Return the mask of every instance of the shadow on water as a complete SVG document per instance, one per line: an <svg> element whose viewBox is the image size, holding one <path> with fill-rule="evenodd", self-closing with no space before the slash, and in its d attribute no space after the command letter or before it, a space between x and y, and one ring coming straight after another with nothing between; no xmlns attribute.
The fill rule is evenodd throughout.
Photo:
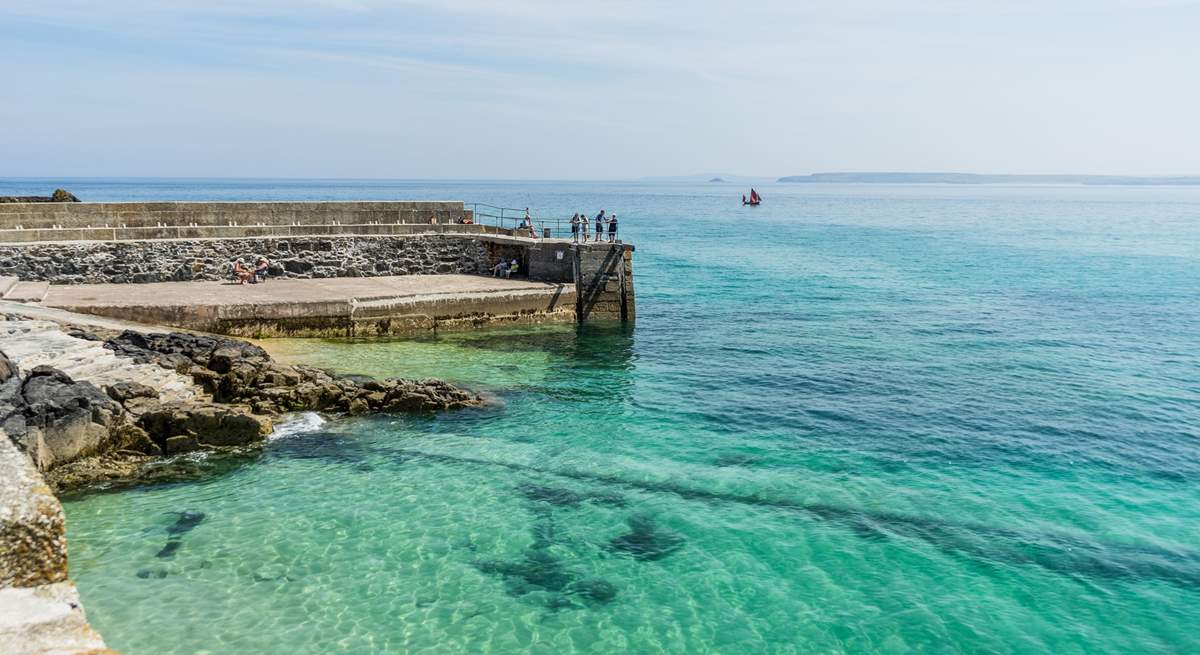
<svg viewBox="0 0 1200 655"><path fill-rule="evenodd" d="M502 578L505 582L506 594L538 604L553 612L565 609L578 609L608 604L617 598L617 588L606 580L588 577L553 553L552 548L558 541L550 505L544 503L569 498L567 490L538 487L537 500L532 500L535 520L531 526L532 542L520 559L509 561L489 559L477 560L472 564L482 573ZM584 496L578 496L577 505L583 501ZM547 495L546 490L554 492Z"/></svg>
<svg viewBox="0 0 1200 655"><path fill-rule="evenodd" d="M206 517L205 512L193 511L174 512L176 518L175 522L166 528L167 540L164 545L154 556L159 559L173 559L183 545L183 536L197 527ZM137 572L137 577L145 579L166 577L168 573L166 569L161 568L142 569Z"/></svg>
<svg viewBox="0 0 1200 655"><path fill-rule="evenodd" d="M816 503L800 503L757 495L709 491L671 482L634 480L615 475L557 469L403 449L398 451L409 459L495 467L626 488L645 492L670 494L688 500L716 504L731 504L791 512L840 526L867 540L886 540L895 538L920 540L948 554L1013 565L1031 565L1076 579L1157 580L1181 587L1200 589L1200 553L1145 545L1108 542L1054 532L1023 531L975 523L929 518L898 513L848 508ZM660 533L651 525L630 522L630 532L613 540L609 548L629 553L668 554L682 545L666 533ZM538 580L546 565L538 555L508 569L492 563L489 570L525 580ZM569 496L550 495L564 502L571 500Z"/></svg>
<svg viewBox="0 0 1200 655"><path fill-rule="evenodd" d="M569 365L590 369L628 369L633 361L634 325L612 321L603 321L578 325L538 329L535 337L528 331L506 331L492 330L452 336L453 342L458 347L503 352L544 352L567 361Z"/></svg>

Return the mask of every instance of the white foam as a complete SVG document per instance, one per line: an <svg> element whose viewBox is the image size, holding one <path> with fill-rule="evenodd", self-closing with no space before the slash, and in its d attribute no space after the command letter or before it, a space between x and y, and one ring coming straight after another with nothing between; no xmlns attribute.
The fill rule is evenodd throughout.
<svg viewBox="0 0 1200 655"><path fill-rule="evenodd" d="M274 430L267 440L273 440L285 438L289 436L318 430L327 420L315 412L299 412L286 415L279 421L274 424Z"/></svg>

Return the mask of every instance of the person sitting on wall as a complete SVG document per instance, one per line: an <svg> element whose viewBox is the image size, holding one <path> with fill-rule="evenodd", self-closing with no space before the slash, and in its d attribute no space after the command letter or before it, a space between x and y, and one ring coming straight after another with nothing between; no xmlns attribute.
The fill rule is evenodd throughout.
<svg viewBox="0 0 1200 655"><path fill-rule="evenodd" d="M237 280L240 285L246 284L253 276L253 272L246 267L243 260L240 258L235 261L233 272L233 278Z"/></svg>
<svg viewBox="0 0 1200 655"><path fill-rule="evenodd" d="M507 273L509 265L502 257L493 268L492 266L492 277L507 277Z"/></svg>
<svg viewBox="0 0 1200 655"><path fill-rule="evenodd" d="M253 276L252 283L265 282L269 271L269 263L266 257L260 257L253 272Z"/></svg>
<svg viewBox="0 0 1200 655"><path fill-rule="evenodd" d="M511 262L505 276L506 278L510 278L517 273L519 269L519 265L518 260L514 258Z"/></svg>
<svg viewBox="0 0 1200 655"><path fill-rule="evenodd" d="M526 208L524 216L522 219L520 226L521 231L528 230L529 237L535 239L537 238L533 222L528 208Z"/></svg>

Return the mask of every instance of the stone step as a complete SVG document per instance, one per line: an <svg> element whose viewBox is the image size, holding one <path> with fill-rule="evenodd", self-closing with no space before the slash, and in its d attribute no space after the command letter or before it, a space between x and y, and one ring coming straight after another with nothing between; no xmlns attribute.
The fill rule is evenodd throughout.
<svg viewBox="0 0 1200 655"><path fill-rule="evenodd" d="M0 276L0 298L3 298L6 293L19 282L18 278L9 276Z"/></svg>
<svg viewBox="0 0 1200 655"><path fill-rule="evenodd" d="M3 299L19 302L40 302L47 296L49 289L49 282L41 281L21 281L12 286L3 296Z"/></svg>

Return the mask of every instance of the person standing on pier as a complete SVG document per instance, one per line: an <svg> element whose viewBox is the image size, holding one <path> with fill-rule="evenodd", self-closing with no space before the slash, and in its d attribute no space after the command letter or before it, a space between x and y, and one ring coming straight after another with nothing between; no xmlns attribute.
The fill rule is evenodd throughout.
<svg viewBox="0 0 1200 655"><path fill-rule="evenodd" d="M572 216L570 221L572 238L573 242L578 243L579 239L580 224L581 222L579 214L577 213Z"/></svg>
<svg viewBox="0 0 1200 655"><path fill-rule="evenodd" d="M614 213L608 221L608 242L612 243L617 239L618 224L617 215Z"/></svg>
<svg viewBox="0 0 1200 655"><path fill-rule="evenodd" d="M606 220L604 208L595 216L595 241L600 242L601 241L604 228L604 224Z"/></svg>
<svg viewBox="0 0 1200 655"><path fill-rule="evenodd" d="M590 224L585 212L580 212L578 215L580 219L580 223L582 235L582 242L586 243L589 238L589 226Z"/></svg>

